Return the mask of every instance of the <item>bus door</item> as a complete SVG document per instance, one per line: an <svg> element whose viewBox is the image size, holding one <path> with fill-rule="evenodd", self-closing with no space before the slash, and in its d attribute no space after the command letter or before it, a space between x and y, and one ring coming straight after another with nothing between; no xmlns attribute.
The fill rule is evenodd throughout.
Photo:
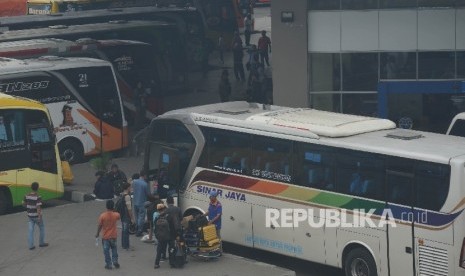
<svg viewBox="0 0 465 276"><path fill-rule="evenodd" d="M62 175L57 173L57 162L55 148L55 140L50 131L49 126L42 124L26 125L26 127L30 156L30 167L31 171L22 171L20 175L18 172L18 180L23 179L25 183L29 184L34 181L38 181L41 184L46 184L41 182L46 182L48 186L53 183L56 185L61 182L58 178ZM45 192L42 196L44 200L55 195L48 195ZM31 174L33 171L35 176L40 175L40 179L32 179ZM54 186L52 190L57 190L58 186Z"/></svg>
<svg viewBox="0 0 465 276"><path fill-rule="evenodd" d="M387 247L388 269L389 275L393 276L402 275L415 275L415 258L414 235L414 210L413 205L414 191L413 187L414 183L413 178L413 173L409 173L396 171L387 170L386 175L387 194L386 203L386 208L390 209L395 219L395 226L388 224L386 233L387 237Z"/></svg>
<svg viewBox="0 0 465 276"><path fill-rule="evenodd" d="M179 191L180 178L179 177L180 173L179 156L179 150L159 143L153 142L149 144L148 168L147 175L150 183L155 184L154 182L157 182L156 188L160 198L165 198L169 195L173 195Z"/></svg>

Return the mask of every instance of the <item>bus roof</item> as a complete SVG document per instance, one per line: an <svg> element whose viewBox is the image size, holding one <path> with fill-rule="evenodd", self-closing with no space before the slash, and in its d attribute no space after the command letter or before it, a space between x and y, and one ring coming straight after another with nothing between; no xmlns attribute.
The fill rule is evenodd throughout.
<svg viewBox="0 0 465 276"><path fill-rule="evenodd" d="M167 7L161 7L147 6L145 7L134 7L122 8L102 9L96 10L74 11L51 15L31 15L8 17L2 17L0 20L0 26L7 27L11 30L17 29L32 28L36 26L40 26L58 24L63 24L61 23L52 23L55 22L74 22L71 24L79 24L77 22L90 22L90 18L99 18L98 21L107 20L115 20L124 15L134 19L146 15L153 15L148 18L143 19L154 19L153 14L157 18L164 20L169 17L163 16L170 14L174 15L179 14L188 14L197 13L196 9L191 7L187 8Z"/></svg>
<svg viewBox="0 0 465 276"><path fill-rule="evenodd" d="M144 21L140 20L128 21L122 20L120 21L112 21L101 23L97 23L77 25L57 25L44 28L28 29L20 30L6 31L0 34L0 41L4 42L11 41L31 39L47 38L66 35L77 35L82 34L82 38L89 35L89 30L96 32L109 32L123 28L155 27L167 27L174 26L174 24L160 21Z"/></svg>
<svg viewBox="0 0 465 276"><path fill-rule="evenodd" d="M215 104L183 109L166 113L168 114L180 112L192 114L194 121L199 121L236 126L244 126L248 125L269 127L278 132L287 133L292 130L302 133L299 136L311 138L317 138L321 136L332 137L344 137L368 132L395 128L395 124L389 120L358 116L329 112L306 108L290 108L278 106L264 106L261 108L258 104L243 102L228 102L230 103Z"/></svg>
<svg viewBox="0 0 465 276"><path fill-rule="evenodd" d="M465 139L461 137L453 137L441 134L416 131L395 129L395 122L383 119L351 115L322 111L306 108L292 108L277 106L264 106L253 103L241 102L230 102L194 107L171 111L164 114L159 118L182 117L190 117L196 124L226 129L230 127L237 129L245 129L287 135L292 139L301 140L312 139L313 143L397 156L444 163L448 163L451 158L465 154Z"/></svg>
<svg viewBox="0 0 465 276"><path fill-rule="evenodd" d="M36 70L54 70L74 68L88 67L105 66L111 66L111 63L102 60L91 58L83 58L81 57L77 58L71 57L67 58L54 56L43 56L43 57L32 59L22 60L6 58L0 58L0 74L6 74L22 72L26 72Z"/></svg>
<svg viewBox="0 0 465 276"><path fill-rule="evenodd" d="M24 58L42 55L52 55L64 52L76 52L90 50L97 48L118 46L135 45L151 45L144 42L129 40L119 40L115 39L107 40L97 40L86 38L79 39L75 41L66 40L54 38L40 38L42 39L22 40L18 41L0 42L0 57Z"/></svg>
<svg viewBox="0 0 465 276"><path fill-rule="evenodd" d="M0 109L4 108L19 107L24 107L38 109L43 110L47 110L45 106L42 104L36 101L29 99L21 97L13 96L2 93L0 93Z"/></svg>

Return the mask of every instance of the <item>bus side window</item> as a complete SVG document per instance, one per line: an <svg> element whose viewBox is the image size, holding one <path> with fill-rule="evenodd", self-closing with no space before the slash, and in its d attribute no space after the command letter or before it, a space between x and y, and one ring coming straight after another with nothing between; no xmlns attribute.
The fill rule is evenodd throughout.
<svg viewBox="0 0 465 276"><path fill-rule="evenodd" d="M415 171L415 197L416 195L415 206L417 207L436 211L440 210L446 199L449 190L450 174L450 167L447 165L442 165L423 162L418 162Z"/></svg>
<svg viewBox="0 0 465 276"><path fill-rule="evenodd" d="M296 154L295 164L305 164L302 166L295 167L298 178L296 183L303 186L326 190L334 190L334 177L333 154L330 149L319 146L301 143L300 143L295 146Z"/></svg>
<svg viewBox="0 0 465 276"><path fill-rule="evenodd" d="M356 152L348 150L339 152L337 168L337 188L339 192L352 195L374 199L382 199L384 191L383 186L384 188L385 163L384 159L374 154Z"/></svg>
<svg viewBox="0 0 465 276"><path fill-rule="evenodd" d="M243 133L237 133L224 130L212 129L208 130L206 129L203 133L208 133L206 141L206 148L202 154L201 161L202 165L208 159L208 167L228 171L235 173L247 173L248 162L250 150L250 135Z"/></svg>
<svg viewBox="0 0 465 276"><path fill-rule="evenodd" d="M290 160L291 152L291 142L282 139L260 136L257 135L253 137L253 147L254 167L252 168L257 176L260 175L265 178L280 181L293 182L292 171Z"/></svg>
<svg viewBox="0 0 465 276"><path fill-rule="evenodd" d="M407 176L398 175L392 174L388 174L387 177L388 193L387 197L388 202L393 203L409 206L412 206L413 202L412 195L412 178Z"/></svg>

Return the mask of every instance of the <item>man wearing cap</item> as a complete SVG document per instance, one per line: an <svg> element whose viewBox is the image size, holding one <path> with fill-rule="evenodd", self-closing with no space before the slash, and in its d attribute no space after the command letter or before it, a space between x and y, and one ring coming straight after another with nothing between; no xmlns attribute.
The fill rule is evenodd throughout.
<svg viewBox="0 0 465 276"><path fill-rule="evenodd" d="M212 190L209 194L210 199L210 203L208 209L208 210L205 214L205 216L208 216L209 222L208 224L215 224L216 228L217 236L221 239L220 231L221 229L221 225L222 207L221 203L217 200L217 192Z"/></svg>

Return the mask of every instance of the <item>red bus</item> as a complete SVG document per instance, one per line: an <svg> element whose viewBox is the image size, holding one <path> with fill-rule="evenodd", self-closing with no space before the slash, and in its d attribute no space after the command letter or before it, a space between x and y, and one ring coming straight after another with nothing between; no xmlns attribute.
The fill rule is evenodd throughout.
<svg viewBox="0 0 465 276"><path fill-rule="evenodd" d="M27 1L25 0L0 0L0 17L16 16L23 15L27 14Z"/></svg>

